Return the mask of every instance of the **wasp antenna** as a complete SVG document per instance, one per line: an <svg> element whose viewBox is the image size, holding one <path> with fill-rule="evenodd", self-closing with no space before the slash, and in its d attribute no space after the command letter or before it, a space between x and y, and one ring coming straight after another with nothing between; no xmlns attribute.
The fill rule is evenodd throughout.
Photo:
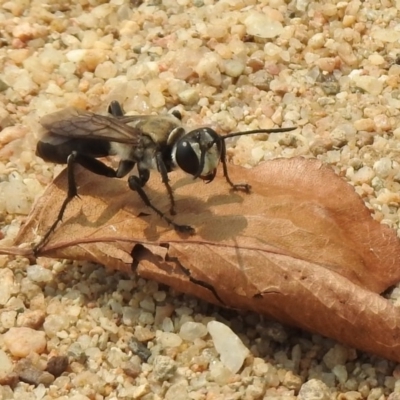
<svg viewBox="0 0 400 400"><path fill-rule="evenodd" d="M279 133L292 131L298 128L296 127L288 127L286 128L263 129L255 130L240 132L233 133L223 136L220 137L221 140L225 140L225 139L238 136L254 134L261 133Z"/></svg>

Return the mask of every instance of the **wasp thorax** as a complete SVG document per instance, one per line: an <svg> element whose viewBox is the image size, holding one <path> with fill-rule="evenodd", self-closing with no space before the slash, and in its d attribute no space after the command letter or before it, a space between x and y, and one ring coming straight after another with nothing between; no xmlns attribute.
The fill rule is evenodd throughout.
<svg viewBox="0 0 400 400"><path fill-rule="evenodd" d="M198 177L208 180L210 180L210 176L215 176L214 172L219 162L221 154L221 146L219 137L216 132L209 128L201 128L190 132L182 137L176 144L174 154L174 160L178 167L197 178Z"/></svg>

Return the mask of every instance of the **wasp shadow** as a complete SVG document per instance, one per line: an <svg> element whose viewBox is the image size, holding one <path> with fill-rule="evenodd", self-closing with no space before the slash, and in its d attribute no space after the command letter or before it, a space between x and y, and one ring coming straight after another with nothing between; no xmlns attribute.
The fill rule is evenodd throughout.
<svg viewBox="0 0 400 400"><path fill-rule="evenodd" d="M243 196L248 195L232 191L227 184L227 194L210 195L205 201L197 196L199 182L190 177L183 177L172 183L176 204L176 215L171 216L169 212L170 206L169 198L166 191L162 193L148 185L143 188L151 202L168 217L178 224L192 225L196 232L197 236L206 241L220 241L235 237L239 233L247 227L247 219L242 215L217 215L213 209L231 204L239 204L243 202ZM85 214L84 208L87 204L82 204L79 213L67 218L63 223L77 224L90 228L94 228L109 224L119 211L124 210L135 217L148 221L148 225L143 232L145 239L151 241L157 241L160 237L159 227L172 228L168 227L166 222L147 206L143 202L139 195L135 191L129 190L127 179L114 179L98 176L83 170L76 175L78 194L82 199L76 198L72 200L89 202L85 196L97 198L107 205L94 220L90 220ZM189 185L194 185L193 190L188 192L195 194L179 194L179 189L185 187L185 193ZM58 187L63 189L64 182L54 182ZM182 238L188 237L187 234L182 234ZM155 179L160 179L156 175Z"/></svg>

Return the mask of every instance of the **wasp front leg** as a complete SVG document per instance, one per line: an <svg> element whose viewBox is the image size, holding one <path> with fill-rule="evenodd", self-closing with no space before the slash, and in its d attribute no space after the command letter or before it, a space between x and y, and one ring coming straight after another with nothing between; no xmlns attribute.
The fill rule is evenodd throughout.
<svg viewBox="0 0 400 400"><path fill-rule="evenodd" d="M176 215L175 206L175 202L173 192L171 186L169 185L169 181L167 168L164 163L162 154L161 152L157 152L155 156L156 161L158 170L160 172L162 179L163 184L165 185L168 195L170 199L171 206L170 207L170 214L172 215Z"/></svg>
<svg viewBox="0 0 400 400"><path fill-rule="evenodd" d="M189 234L194 234L195 230L190 226L177 224L169 218L160 210L152 204L149 198L145 192L143 188L144 184L148 181L148 176L146 177L145 170L139 171L139 177L132 175L128 178L128 184L130 189L138 193L144 204L150 208L176 230L177 232Z"/></svg>
<svg viewBox="0 0 400 400"><path fill-rule="evenodd" d="M226 159L226 146L224 141L221 141L221 161L223 168L223 173L226 180L233 190L238 190L243 191L247 193L250 193L251 187L250 185L245 183L235 184L232 181L229 176L228 171Z"/></svg>

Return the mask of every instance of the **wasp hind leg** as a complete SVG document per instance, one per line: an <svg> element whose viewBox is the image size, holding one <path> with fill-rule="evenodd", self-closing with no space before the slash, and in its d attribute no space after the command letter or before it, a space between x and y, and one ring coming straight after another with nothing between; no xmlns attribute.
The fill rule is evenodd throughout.
<svg viewBox="0 0 400 400"><path fill-rule="evenodd" d="M109 104L108 108L108 112L115 117L120 117L124 116L124 111L121 105L118 101L113 101Z"/></svg>
<svg viewBox="0 0 400 400"><path fill-rule="evenodd" d="M112 178L117 177L117 172L113 169L100 161L90 156L74 151L68 156L67 163L68 189L67 195L62 204L56 219L40 241L34 248L34 253L37 253L40 248L46 243L50 235L53 233L57 226L62 220L66 209L68 205L73 199L74 197L78 197L77 187L74 170L75 164L79 164L86 169L96 174Z"/></svg>

